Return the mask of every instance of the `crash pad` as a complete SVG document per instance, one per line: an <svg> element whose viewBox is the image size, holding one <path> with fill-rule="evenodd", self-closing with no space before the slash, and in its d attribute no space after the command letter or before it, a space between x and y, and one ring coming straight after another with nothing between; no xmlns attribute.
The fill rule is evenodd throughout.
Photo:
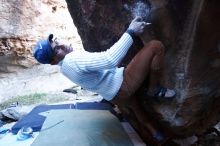
<svg viewBox="0 0 220 146"><path fill-rule="evenodd" d="M17 134L17 133L22 127L26 126L26 127L30 126L33 130L35 132L40 130L42 126L44 121L45 121L46 117L40 114L40 113L45 112L51 110L66 109L75 108L74 104L61 104L59 105L39 105L37 106L29 113L17 122L16 123L12 128L11 131L13 134Z"/></svg>
<svg viewBox="0 0 220 146"><path fill-rule="evenodd" d="M38 136L35 140L31 146L47 146L51 145L54 146L98 146L96 145L105 146L111 145L124 146L129 146L134 145L121 125L119 120L113 115L109 111L101 110L88 110L66 109L59 110L50 110L40 132Z"/></svg>
<svg viewBox="0 0 220 146"><path fill-rule="evenodd" d="M82 102L84 103L76 103L76 105L72 104L67 104L49 105L40 105L36 106L33 110L17 122L16 123L12 128L12 132L13 134L17 134L17 133L22 127L26 126L30 126L33 130L35 132L40 131L41 128L46 118L45 116L40 113L46 112L50 110L69 109L77 109L86 110L90 109L97 110L108 110L122 121L121 116L120 114L116 113L113 109L112 105L109 103L88 102Z"/></svg>

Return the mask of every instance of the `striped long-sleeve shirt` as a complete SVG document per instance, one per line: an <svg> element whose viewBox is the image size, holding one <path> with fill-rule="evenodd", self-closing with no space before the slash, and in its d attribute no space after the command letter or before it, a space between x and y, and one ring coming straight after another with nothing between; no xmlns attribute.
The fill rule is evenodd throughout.
<svg viewBox="0 0 220 146"><path fill-rule="evenodd" d="M63 60L61 67L61 72L68 78L75 83L79 85L83 88L97 93L101 95L105 100L110 100L116 95L120 88L123 80L123 75L124 67L117 67L124 57L131 46L133 42L132 37L128 33L124 33L120 39L109 49L103 52L98 52L92 53L85 51L75 51L67 54Z"/></svg>

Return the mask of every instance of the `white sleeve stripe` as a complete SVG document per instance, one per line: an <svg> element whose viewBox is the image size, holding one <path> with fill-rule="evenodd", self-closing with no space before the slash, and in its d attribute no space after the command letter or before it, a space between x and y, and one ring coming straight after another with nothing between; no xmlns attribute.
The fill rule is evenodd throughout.
<svg viewBox="0 0 220 146"><path fill-rule="evenodd" d="M124 57L131 46L133 42L133 40L129 34L125 33L124 33L120 39L109 49L103 52L95 53L88 53L90 52L84 53L86 54L82 56L79 54L81 56L75 56L75 62L81 71L82 70L87 71L91 70L91 71L107 69L116 67L121 61Z"/></svg>

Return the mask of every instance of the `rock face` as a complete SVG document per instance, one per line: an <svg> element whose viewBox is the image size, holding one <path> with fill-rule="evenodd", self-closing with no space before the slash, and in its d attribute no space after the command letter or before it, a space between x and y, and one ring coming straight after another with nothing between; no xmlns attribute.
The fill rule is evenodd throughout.
<svg viewBox="0 0 220 146"><path fill-rule="evenodd" d="M94 52L105 50L115 43L125 30L134 16L138 15L142 16L145 20L151 22L152 26L148 26L141 39L146 43L152 38L161 40L164 44L166 48L165 69L163 74L162 83L166 86L174 88L178 91L178 95L175 100L167 102L159 102L152 98L148 97L143 94L146 89L144 84L138 93L140 98L139 102L146 114L146 116L157 129L169 137L186 137L195 134L201 134L214 125L220 120L220 109L219 105L220 101L220 29L219 9L220 5L220 0L202 0L198 1L186 0L178 0L178 2L173 0L144 0L140 1L128 0L115 0L111 1L91 0L84 1L78 0L66 0L71 15L81 37L85 50ZM143 121L136 121L132 112L124 113L131 119L133 125L147 142L151 141L148 137L145 131L150 131L147 128L143 129L140 125L144 125ZM143 43L137 39L124 60L121 65L126 65L139 49L143 48Z"/></svg>
<svg viewBox="0 0 220 146"><path fill-rule="evenodd" d="M32 56L33 48L37 40L42 38L46 38L49 33L54 33L58 35L62 39L78 44L77 48L78 47L82 48L80 38L76 34L76 30L69 13L67 9L66 1L62 0L41 0L37 1L23 0L24 1L13 0L9 1L5 0L0 0L0 14L1 12L0 21L1 21L0 28L0 78L2 73L14 72L21 68L31 67L32 65L36 63Z"/></svg>

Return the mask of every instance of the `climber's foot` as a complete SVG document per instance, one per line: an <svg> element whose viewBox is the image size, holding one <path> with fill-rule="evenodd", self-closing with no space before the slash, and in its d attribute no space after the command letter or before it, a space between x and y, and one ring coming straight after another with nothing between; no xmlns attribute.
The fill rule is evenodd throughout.
<svg viewBox="0 0 220 146"><path fill-rule="evenodd" d="M156 88L154 94L155 97L163 98L170 99L175 97L176 95L176 91L172 89L167 88L160 86Z"/></svg>

